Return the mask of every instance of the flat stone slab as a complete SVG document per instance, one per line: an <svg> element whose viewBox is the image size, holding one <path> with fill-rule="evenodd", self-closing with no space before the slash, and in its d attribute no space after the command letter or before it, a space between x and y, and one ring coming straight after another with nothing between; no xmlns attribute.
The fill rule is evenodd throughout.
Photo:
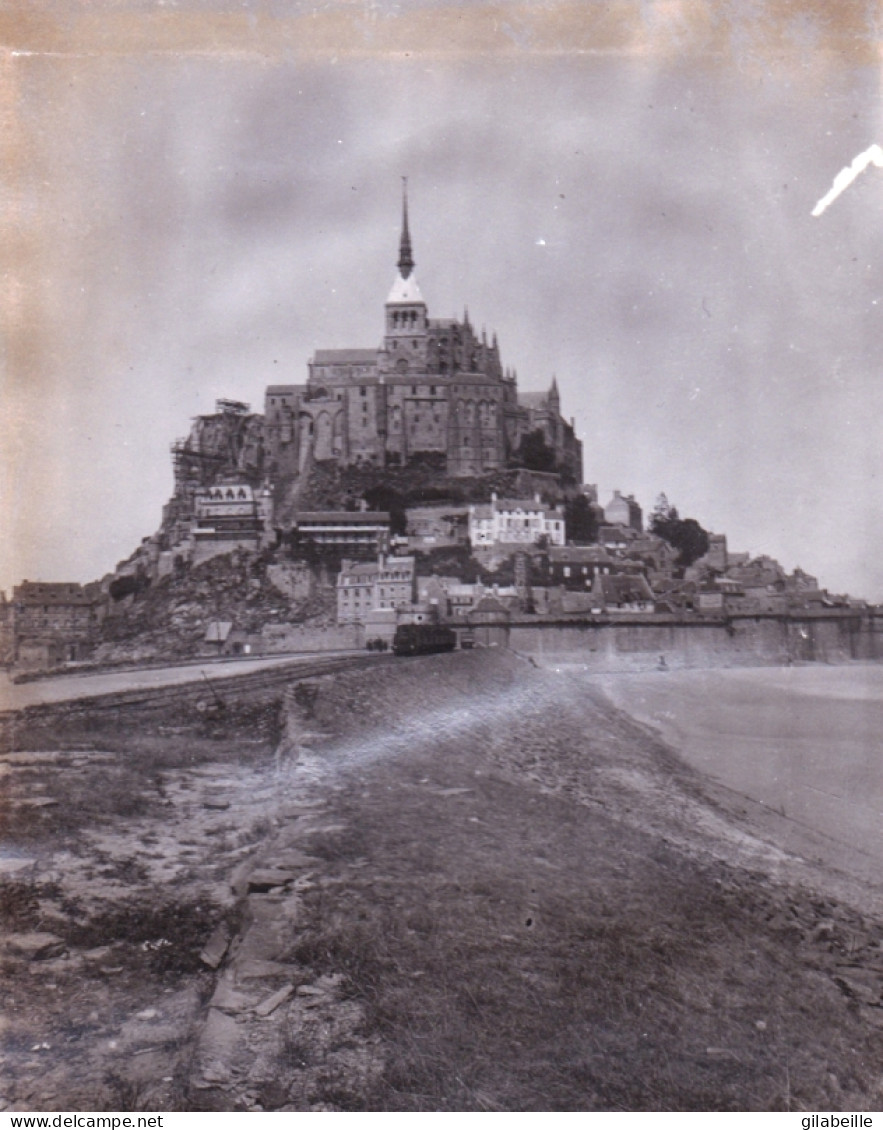
<svg viewBox="0 0 883 1130"><path fill-rule="evenodd" d="M294 872L265 868L254 870L248 877L248 892L263 893L285 886L293 881L295 877Z"/></svg>
<svg viewBox="0 0 883 1130"><path fill-rule="evenodd" d="M45 960L58 956L66 950L66 943L56 935L46 932L32 932L8 935L5 940L5 947L10 951L29 960Z"/></svg>
<svg viewBox="0 0 883 1130"><path fill-rule="evenodd" d="M272 1012L291 996L294 990L294 986L290 984L281 988L266 998L259 1004L255 1007L254 1011L258 1016L263 1017L269 1016Z"/></svg>
<svg viewBox="0 0 883 1130"><path fill-rule="evenodd" d="M291 974L295 971L291 965L281 962L256 958L241 957L237 959L236 977L237 983L277 976L281 974Z"/></svg>
<svg viewBox="0 0 883 1130"><path fill-rule="evenodd" d="M277 865L286 871L295 869L312 867L321 861L318 858L300 851L282 851L277 858Z"/></svg>
<svg viewBox="0 0 883 1130"><path fill-rule="evenodd" d="M211 969L217 969L224 957L230 944L230 933L228 927L222 923L216 927L200 954L200 960Z"/></svg>

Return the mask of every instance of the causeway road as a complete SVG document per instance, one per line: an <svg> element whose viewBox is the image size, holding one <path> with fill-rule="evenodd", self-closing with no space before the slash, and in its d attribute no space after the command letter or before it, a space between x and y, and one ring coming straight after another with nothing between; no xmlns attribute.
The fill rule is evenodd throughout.
<svg viewBox="0 0 883 1130"><path fill-rule="evenodd" d="M77 700L123 692L146 690L181 685L209 678L212 683L236 676L287 665L294 666L328 659L364 656L365 652L342 650L291 654L229 660L219 660L210 657L202 661L183 664L88 673L77 672L16 684L12 682L7 673L0 673L0 712L16 711L30 707Z"/></svg>

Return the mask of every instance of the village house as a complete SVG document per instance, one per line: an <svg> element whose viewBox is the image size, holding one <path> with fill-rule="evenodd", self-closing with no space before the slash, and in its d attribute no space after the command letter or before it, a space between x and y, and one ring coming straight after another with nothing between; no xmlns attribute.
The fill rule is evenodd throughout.
<svg viewBox="0 0 883 1130"><path fill-rule="evenodd" d="M374 561L343 561L337 583L337 624L362 623L368 611L410 609L415 601L415 557L393 557L381 555Z"/></svg>
<svg viewBox="0 0 883 1130"><path fill-rule="evenodd" d="M623 496L619 490L615 490L613 497L604 508L604 518L607 525L628 527L639 533L643 530L642 510L633 495Z"/></svg>
<svg viewBox="0 0 883 1130"><path fill-rule="evenodd" d="M601 545L569 546L551 547L548 552L548 578L551 585L559 585L570 590L586 590L591 589L594 577L599 574L614 572L617 568L616 558Z"/></svg>
<svg viewBox="0 0 883 1130"><path fill-rule="evenodd" d="M470 542L473 548L508 546L530 546L545 543L549 545L564 546L566 539L564 513L560 506L550 508L543 503L538 495L532 500L516 500L500 499L492 492L490 504L471 504L469 508L468 529Z"/></svg>
<svg viewBox="0 0 883 1130"><path fill-rule="evenodd" d="M91 652L95 632L103 612L103 603L92 585L85 587L76 583L41 583L25 581L14 588L8 616L14 664L22 670L43 670L86 659Z"/></svg>
<svg viewBox="0 0 883 1130"><path fill-rule="evenodd" d="M604 525L598 529L598 543L607 550L624 552L628 550L632 544L641 538L641 534L629 526L619 525Z"/></svg>
<svg viewBox="0 0 883 1130"><path fill-rule="evenodd" d="M238 549L256 551L273 541L270 525L272 510L272 494L268 487L256 492L250 484L238 478L230 477L218 480L213 486L196 492L194 496L194 517L191 529L191 559L194 566L214 556Z"/></svg>
<svg viewBox="0 0 883 1130"><path fill-rule="evenodd" d="M595 605L607 612L622 613L650 613L654 611L654 596L645 578L639 575L632 576L621 574L596 576L592 591Z"/></svg>

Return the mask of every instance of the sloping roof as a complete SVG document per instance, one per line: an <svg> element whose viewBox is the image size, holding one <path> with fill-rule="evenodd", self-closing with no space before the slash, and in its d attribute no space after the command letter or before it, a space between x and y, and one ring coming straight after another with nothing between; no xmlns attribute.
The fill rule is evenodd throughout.
<svg viewBox="0 0 883 1130"><path fill-rule="evenodd" d="M528 391L528 392L518 392L518 404L523 407L536 409L548 407L548 391L540 392Z"/></svg>
<svg viewBox="0 0 883 1130"><path fill-rule="evenodd" d="M591 593L571 592L564 592L561 596L561 607L563 612L579 612L590 611L597 602L597 598L593 597Z"/></svg>
<svg viewBox="0 0 883 1130"><path fill-rule="evenodd" d="M341 570L338 577L338 584L342 583L344 577L353 578L362 578L366 583L379 576L380 571L380 567L377 561L345 561L342 564Z"/></svg>
<svg viewBox="0 0 883 1130"><path fill-rule="evenodd" d="M316 350L313 361L317 365L375 364L377 360L377 349L355 349L326 349Z"/></svg>
<svg viewBox="0 0 883 1130"><path fill-rule="evenodd" d="M563 518L562 513L542 502L537 502L532 499L519 499L498 498L495 504L498 512L522 511L526 513L533 513L542 512L545 516Z"/></svg>
<svg viewBox="0 0 883 1130"><path fill-rule="evenodd" d="M639 533L629 526L615 525L604 525L599 528L598 533L598 539L600 543L610 542L633 541L641 537Z"/></svg>
<svg viewBox="0 0 883 1130"><path fill-rule="evenodd" d="M398 275L391 289L386 303L423 303L424 300L415 276L412 271L406 279Z"/></svg>
<svg viewBox="0 0 883 1130"><path fill-rule="evenodd" d="M266 395L270 396L275 395L279 396L294 395L305 390L306 385L297 385L289 384L287 385L268 385L266 389Z"/></svg>
<svg viewBox="0 0 883 1130"><path fill-rule="evenodd" d="M615 559L602 547L598 545L590 545L588 546L580 546L550 547L548 551L550 562L566 564L597 563L610 563Z"/></svg>
<svg viewBox="0 0 883 1130"><path fill-rule="evenodd" d="M630 603L653 600L653 595L645 579L641 576L636 576L618 574L614 575L603 575L596 578L600 583L605 602L614 603Z"/></svg>
<svg viewBox="0 0 883 1130"><path fill-rule="evenodd" d="M204 638L204 642L210 642L225 643L233 627L232 622L224 621L213 621L208 624Z"/></svg>
<svg viewBox="0 0 883 1130"><path fill-rule="evenodd" d="M502 613L509 612L506 604L493 594L487 594L480 599L473 607L473 612L487 612Z"/></svg>

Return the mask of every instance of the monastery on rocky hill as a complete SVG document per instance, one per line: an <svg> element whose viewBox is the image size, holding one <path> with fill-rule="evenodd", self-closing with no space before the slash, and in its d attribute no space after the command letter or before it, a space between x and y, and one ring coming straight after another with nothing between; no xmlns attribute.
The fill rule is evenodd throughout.
<svg viewBox="0 0 883 1130"><path fill-rule="evenodd" d="M440 471L453 476L473 476L504 469L516 455L523 437L539 430L555 455L556 469L575 483L582 482L582 451L572 423L561 417L558 388L554 377L547 393L518 394L516 372L503 368L495 334L489 344L484 331L478 338L465 312L463 320L431 318L415 276L405 193L397 276L385 304L385 332L380 348L317 350L310 363L306 385L270 385L266 391L264 418L265 470L272 479L299 474L308 460L334 460L345 466L396 467L415 461L434 462Z"/></svg>

